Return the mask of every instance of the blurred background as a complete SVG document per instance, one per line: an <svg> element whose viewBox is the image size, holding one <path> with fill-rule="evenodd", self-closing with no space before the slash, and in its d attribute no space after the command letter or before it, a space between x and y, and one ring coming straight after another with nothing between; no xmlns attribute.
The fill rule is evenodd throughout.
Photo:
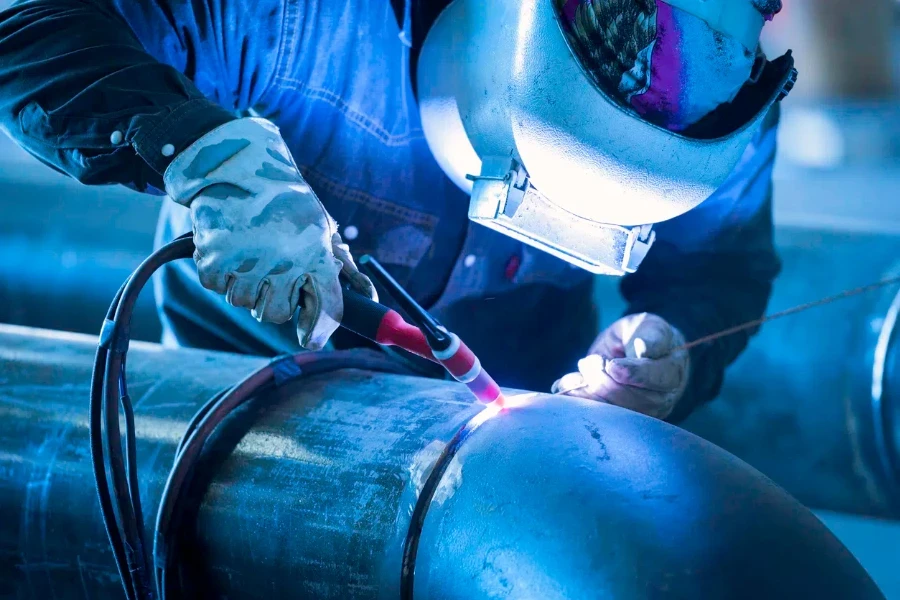
<svg viewBox="0 0 900 600"><path fill-rule="evenodd" d="M747 460L811 507L852 549L890 597L900 599L900 459L900 354L895 333L900 306L897 288L887 288L766 325L730 373L721 398L692 417L687 427ZM775 181L776 239L785 266L769 308L773 312L900 273L900 1L890 0L785 0L785 9L766 29L764 47L771 57L792 48L800 71L799 83L784 104ZM163 200L118 189L79 186L38 163L0 135L0 322L97 334L105 307L126 275L151 251L157 212ZM142 300L133 326L136 339L157 340L160 332L149 293ZM597 294L607 322L621 314L615 279L598 279Z"/></svg>

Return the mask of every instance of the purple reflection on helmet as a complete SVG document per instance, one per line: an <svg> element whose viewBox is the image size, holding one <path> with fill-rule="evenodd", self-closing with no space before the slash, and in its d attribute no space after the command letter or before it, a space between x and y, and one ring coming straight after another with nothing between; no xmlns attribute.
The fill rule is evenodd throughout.
<svg viewBox="0 0 900 600"><path fill-rule="evenodd" d="M607 96L636 112L646 120L675 131L683 130L722 104L731 100L747 80L755 57L755 49L746 49L736 40L713 30L701 19L659 0L554 0L571 45L584 66ZM770 15L781 10L781 0L753 0L758 10Z"/></svg>

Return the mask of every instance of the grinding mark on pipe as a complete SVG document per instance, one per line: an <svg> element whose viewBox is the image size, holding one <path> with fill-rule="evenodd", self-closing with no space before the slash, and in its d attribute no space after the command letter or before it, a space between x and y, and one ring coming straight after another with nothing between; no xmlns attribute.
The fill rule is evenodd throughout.
<svg viewBox="0 0 900 600"><path fill-rule="evenodd" d="M435 440L416 453L408 469L410 480L415 490L417 499L419 497L430 473L433 469L435 464L441 455L446 445L445 443L439 440Z"/></svg>
<svg viewBox="0 0 900 600"><path fill-rule="evenodd" d="M461 486L462 482L462 463L457 460L451 462L439 484L434 495L432 502L439 505L443 505L446 501L450 499Z"/></svg>
<svg viewBox="0 0 900 600"><path fill-rule="evenodd" d="M482 563L482 570L478 578L480 588L493 592L498 597L508 597L514 589L515 585L509 574L516 572L516 552L514 548L502 546L492 548L486 553Z"/></svg>
<svg viewBox="0 0 900 600"><path fill-rule="evenodd" d="M49 497L59 451L65 447L72 425L65 425L47 434L37 450L37 456L49 456L46 467L39 470L36 466L32 468L27 484L20 524L22 531L22 544L21 563L18 567L25 570L29 588L34 596L42 596L34 590L36 581L32 579L31 574L37 574L38 588L46 593L49 584L50 595L55 597L49 570L63 565L51 562L48 552L48 536L47 521L49 514ZM36 555L41 557L39 561L29 560ZM34 540L34 532L38 539Z"/></svg>
<svg viewBox="0 0 900 600"><path fill-rule="evenodd" d="M326 467L334 466L334 460L324 455L311 451L292 438L283 435L263 432L251 432L244 436L233 452L237 455L245 455L253 457L272 458L277 458Z"/></svg>
<svg viewBox="0 0 900 600"><path fill-rule="evenodd" d="M585 420L585 427L592 439L596 442L597 448L597 459L600 461L608 461L610 458L606 445L603 440L602 435L595 425Z"/></svg>
<svg viewBox="0 0 900 600"><path fill-rule="evenodd" d="M434 465L419 494L413 509L408 530L403 549L401 572L400 593L401 600L413 600L414 578L418 546L428 509L434 500L446 472L464 442L482 425L499 412L499 408L489 405L462 426L444 448Z"/></svg>
<svg viewBox="0 0 900 600"><path fill-rule="evenodd" d="M439 440L435 440L416 454L409 469L410 478L416 491L417 497L422 491L426 483L429 473L433 471L435 465L442 454L445 444ZM451 461L433 496L432 502L441 505L451 497L461 485L462 477L462 465L460 461Z"/></svg>

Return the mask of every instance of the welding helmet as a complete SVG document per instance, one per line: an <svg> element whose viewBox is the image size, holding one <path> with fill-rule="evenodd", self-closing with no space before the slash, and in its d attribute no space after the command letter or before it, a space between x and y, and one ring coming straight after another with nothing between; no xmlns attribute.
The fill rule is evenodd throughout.
<svg viewBox="0 0 900 600"><path fill-rule="evenodd" d="M472 220L541 249L591 272L619 275L636 270L655 239L652 225L677 217L702 203L725 181L759 129L770 108L788 93L796 77L790 53L770 63L760 52L752 74L734 98L681 132L654 123L605 92L587 68L568 37L557 0L452 0L434 21L422 43L416 71L416 86L425 137L439 165L458 186L471 194L469 216ZM764 19L756 0L670 0L666 2L703 20L714 30L757 46Z"/></svg>

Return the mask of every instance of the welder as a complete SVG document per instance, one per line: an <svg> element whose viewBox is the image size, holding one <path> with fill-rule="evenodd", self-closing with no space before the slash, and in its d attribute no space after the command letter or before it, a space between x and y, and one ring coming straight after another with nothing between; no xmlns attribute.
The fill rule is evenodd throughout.
<svg viewBox="0 0 900 600"><path fill-rule="evenodd" d="M746 333L681 352L682 343L762 315L779 265L772 243L771 181L778 103L792 84L790 56L769 62L758 46L762 25L780 10L779 0L255 0L23 0L0 14L0 122L7 133L39 160L85 184L118 184L171 198L162 202L158 243L194 230L197 265L172 263L159 275L155 289L166 343L266 355L362 343L337 327L342 317L341 282L375 298L376 291L351 258L371 253L423 305L469 344L501 385L546 391L555 382L565 391L676 421L718 393L724 371L749 341ZM627 314L601 333L592 299L593 273L620 274Z"/></svg>

